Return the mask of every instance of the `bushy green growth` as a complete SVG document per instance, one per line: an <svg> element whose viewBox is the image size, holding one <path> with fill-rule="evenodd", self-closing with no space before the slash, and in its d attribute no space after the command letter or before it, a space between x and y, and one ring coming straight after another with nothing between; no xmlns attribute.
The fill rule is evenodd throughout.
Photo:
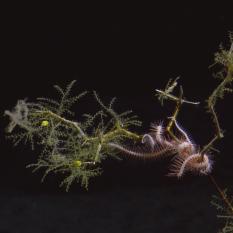
<svg viewBox="0 0 233 233"><path fill-rule="evenodd" d="M224 190L222 194L223 196L221 197L214 195L212 201L211 200L212 205L214 205L219 212L220 213L216 216L220 219L224 220L224 226L220 232L218 233L232 233L233 231L233 212L232 208L233 204L233 197L229 197L227 194L227 190ZM230 205L226 205L225 201L223 197L224 197L228 200Z"/></svg>
<svg viewBox="0 0 233 233"><path fill-rule="evenodd" d="M215 64L219 64L221 66L221 70L217 73L213 75L221 80L220 84L215 89L212 93L207 100L208 110L212 115L214 124L215 124L217 133L215 137L209 145L211 146L216 139L223 137L223 135L215 110L215 106L218 99L223 99L227 92L233 92L231 87L233 80L233 34L229 32L230 43L229 48L225 49L222 45L219 50L215 55ZM223 213L222 215L217 216L225 220L225 225L220 232L223 233L228 233L233 232L233 197L229 197L226 192L220 189L215 181L213 182L218 190L220 197L214 196L213 199L212 204L216 206L217 209Z"/></svg>
<svg viewBox="0 0 233 233"><path fill-rule="evenodd" d="M94 96L100 106L100 110L96 113L92 114L83 114L82 119L78 122L67 119L75 114L70 109L78 100L86 94L86 91L76 96L71 96L70 93L75 81L72 81L64 90L60 87L56 85L54 86L60 95L59 101L47 98L38 98L36 103L31 103L24 100L19 100L12 111L5 110L5 115L9 116L10 122L7 128L8 136L16 145L21 141L30 142L34 150L35 145L39 145L38 148L43 148L37 162L27 167L34 167L34 172L40 168L45 168L45 173L44 178L49 172L57 173L59 172L64 173L64 179L61 185L65 185L68 190L72 182L77 181L83 186L87 188L88 184L89 178L99 175L101 171L100 165L102 160L109 156L117 156L117 152L107 145L111 142L119 143L124 139L138 139L141 137L129 131L128 128L132 126L140 126L140 121L129 111L118 114L113 109L114 98L108 106L104 105L95 91Z"/></svg>
<svg viewBox="0 0 233 233"><path fill-rule="evenodd" d="M214 89L210 95L206 100L208 113L210 113L215 127L215 134L208 144L206 144L200 152L202 154L214 149L213 146L216 141L220 139L224 136L221 128L219 122L215 108L216 104L219 99L223 99L226 93L233 91L231 87L233 80L233 35L231 32L229 35L230 39L230 43L229 48L225 49L222 45L219 50L215 55L215 61L214 65L220 65L220 71L213 76L219 78L220 82L218 86ZM156 90L156 95L163 106L164 100L170 100L176 102L176 108L166 129L170 134L174 137L171 130L173 123L173 119L176 119L180 110L182 103L197 104L199 102L192 102L188 101L183 98L183 91L182 87L181 87L179 96L174 95L174 90L177 85L177 79L173 80L175 81L169 80L164 90ZM233 232L233 203L232 198L229 198L219 187L214 178L210 175L211 179L213 183L216 187L221 197L214 196L214 200L211 202L220 210L225 214L217 216L225 220L225 225L221 232L222 233L227 233Z"/></svg>
<svg viewBox="0 0 233 233"><path fill-rule="evenodd" d="M130 110L122 113L116 113L113 107L116 98L112 99L108 105L104 104L95 91L93 95L100 107L99 111L92 113L84 113L78 122L70 119L74 114L71 110L72 105L76 103L80 98L88 93L84 92L76 96L71 96L71 91L75 81L73 81L64 89L56 85L54 86L59 94L59 100L47 98L38 98L36 102L31 103L24 100L19 100L12 111L5 110L5 114L10 118L10 122L6 130L10 139L17 145L19 142L30 143L33 150L37 144L39 149L42 149L36 163L28 165L28 167L33 167L35 171L41 168L46 169L42 180L50 173L64 173L64 179L61 184L66 186L66 191L74 181L80 182L82 186L88 188L88 183L90 178L101 174L101 163L106 157L111 156L118 158L118 151L111 147L112 143L121 144L126 140L141 141L142 136L130 131L131 126L140 126L141 122L137 118ZM221 66L221 71L213 75L221 80L219 84L206 100L208 111L211 115L215 126L215 134L213 138L200 152L202 155L212 149L215 142L223 137L223 133L221 129L215 109L216 104L218 100L223 98L227 92L232 92L231 85L233 81L233 34L230 32L230 47L227 49L220 45L220 51L215 54L215 63ZM199 104L199 102L192 102L185 99L183 95L183 90L181 86L179 95L175 96L174 91L177 85L177 77L174 81L170 80L164 90L157 90L157 96L162 105L167 100L175 101L176 105L174 112L167 125L166 130L175 141L176 138L172 131L172 127L183 103L192 104ZM233 202L218 186L214 178L210 175L212 181L221 196L220 198L214 197L213 204L225 214L217 216L227 221L221 233L233 232Z"/></svg>
<svg viewBox="0 0 233 233"><path fill-rule="evenodd" d="M208 105L209 108L214 107L218 98L223 99L224 95L228 92L232 92L232 90L230 87L233 80L233 37L232 33L229 34L230 42L229 48L225 49L222 45L219 50L215 55L215 63L213 64L217 64L221 65L221 70L215 74L215 77L220 78L218 79L222 80L220 84L215 89L209 97L207 101Z"/></svg>
<svg viewBox="0 0 233 233"><path fill-rule="evenodd" d="M224 67L228 67L232 65L233 63L233 32L229 32L229 49L224 49L226 48L222 45L220 45L220 49L219 50L215 55L215 63L217 63L223 65Z"/></svg>

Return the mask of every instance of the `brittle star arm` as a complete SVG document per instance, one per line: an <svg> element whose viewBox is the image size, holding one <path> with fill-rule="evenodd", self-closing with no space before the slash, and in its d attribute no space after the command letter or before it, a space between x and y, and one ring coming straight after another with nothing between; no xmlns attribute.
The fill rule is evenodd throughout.
<svg viewBox="0 0 233 233"><path fill-rule="evenodd" d="M180 92L179 97L172 95L171 93L176 86L177 84L177 82L176 82L178 78L176 78L172 83L169 81L165 89L166 90L160 90L156 89L156 91L158 94L159 100L161 101L161 105L163 103L163 99L169 99L176 102L176 107L172 116L171 118L170 116L170 120L167 125L166 130L174 140L179 141L172 131L173 130L171 130L174 124L180 110L182 104L185 103L196 105L200 104L198 103L200 102L194 102L185 100L183 97L183 90L181 85L180 88Z"/></svg>
<svg viewBox="0 0 233 233"><path fill-rule="evenodd" d="M192 143L189 137L188 138L188 134L181 128L176 119L173 119L174 123L176 127L183 136L184 136L188 143L192 144Z"/></svg>

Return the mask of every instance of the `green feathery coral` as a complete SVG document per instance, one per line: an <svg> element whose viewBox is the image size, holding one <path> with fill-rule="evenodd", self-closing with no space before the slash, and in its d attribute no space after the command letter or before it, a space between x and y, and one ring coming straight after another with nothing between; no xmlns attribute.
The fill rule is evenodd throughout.
<svg viewBox="0 0 233 233"><path fill-rule="evenodd" d="M16 144L23 140L26 144L30 140L33 149L37 145L43 148L37 162L27 167L34 167L34 171L44 167L45 173L43 178L50 173L64 173L65 178L61 185L66 185L67 191L74 181L80 182L82 186L87 188L89 179L90 178L101 174L101 161L108 156L116 156L117 152L107 145L111 142L118 143L126 139L139 140L140 136L127 130L132 126L140 126L141 123L134 114L132 116L132 111L128 111L118 114L113 109L114 97L108 106L101 101L96 92L94 92L94 96L100 106L100 110L94 114L84 114L82 118L79 122L67 119L75 115L70 109L78 100L86 94L86 91L76 96L71 96L71 91L75 81L72 81L64 90L60 87L56 85L54 86L60 95L59 101L47 98L38 98L36 103L30 103L24 100L19 100L15 108L11 111L6 110L4 114L9 116L10 122L6 132L12 134L8 136Z"/></svg>

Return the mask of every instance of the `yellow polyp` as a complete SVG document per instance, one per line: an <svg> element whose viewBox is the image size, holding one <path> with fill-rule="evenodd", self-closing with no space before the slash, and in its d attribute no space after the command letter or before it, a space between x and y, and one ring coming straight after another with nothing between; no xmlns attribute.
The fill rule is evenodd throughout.
<svg viewBox="0 0 233 233"><path fill-rule="evenodd" d="M41 122L41 126L46 127L50 124L49 123L47 120L45 120Z"/></svg>
<svg viewBox="0 0 233 233"><path fill-rule="evenodd" d="M80 160L76 160L75 162L74 160L74 165L78 167L79 167L83 164L82 163Z"/></svg>

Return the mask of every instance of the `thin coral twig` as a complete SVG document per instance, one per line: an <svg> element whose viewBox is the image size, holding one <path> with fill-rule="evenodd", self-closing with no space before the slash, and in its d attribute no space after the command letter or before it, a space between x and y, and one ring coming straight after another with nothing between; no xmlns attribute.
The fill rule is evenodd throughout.
<svg viewBox="0 0 233 233"><path fill-rule="evenodd" d="M169 98L170 100L177 101L180 99L175 96L171 94L169 94L161 90L157 89L155 90L160 94L165 96ZM184 103L196 105L200 104L200 102L194 102L183 99L182 98L181 102Z"/></svg>
<svg viewBox="0 0 233 233"><path fill-rule="evenodd" d="M176 97L176 107L172 116L173 117L169 117L170 119L170 120L166 128L167 132L177 141L178 140L171 130L173 125L176 120L182 104L183 90L181 85L180 87L180 91L179 98Z"/></svg>
<svg viewBox="0 0 233 233"><path fill-rule="evenodd" d="M231 212L233 213L233 207L226 195L219 186L214 178L210 173L209 175L210 179L213 184L214 184L222 199L226 204Z"/></svg>

